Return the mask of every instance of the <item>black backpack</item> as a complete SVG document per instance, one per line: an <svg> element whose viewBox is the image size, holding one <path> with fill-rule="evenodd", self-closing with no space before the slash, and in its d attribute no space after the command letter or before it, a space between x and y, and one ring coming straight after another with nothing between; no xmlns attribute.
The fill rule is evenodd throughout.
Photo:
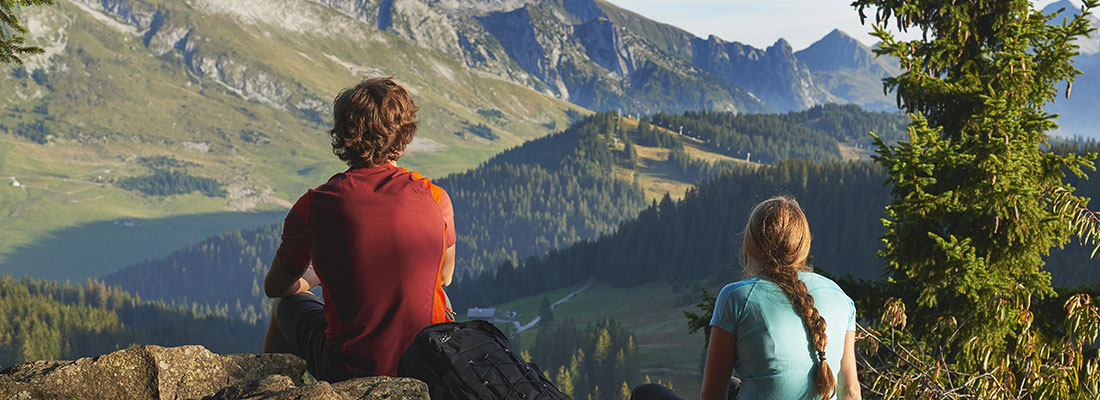
<svg viewBox="0 0 1100 400"><path fill-rule="evenodd" d="M478 320L465 322L447 322L430 325L419 332L400 360L397 375L415 378L428 384L431 399L436 400L571 400L567 396L558 391L534 363L527 363L512 347L505 335L489 322Z"/></svg>

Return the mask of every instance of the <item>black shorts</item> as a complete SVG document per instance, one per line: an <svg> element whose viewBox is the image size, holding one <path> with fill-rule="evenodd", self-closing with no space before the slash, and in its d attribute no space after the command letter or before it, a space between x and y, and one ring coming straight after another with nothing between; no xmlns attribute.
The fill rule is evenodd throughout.
<svg viewBox="0 0 1100 400"><path fill-rule="evenodd" d="M322 300L308 291L278 299L275 306L275 311L280 330L288 342L294 354L306 360L309 372L316 378L320 380L326 380L327 375L324 366L323 349L325 345L327 324L323 314L323 305Z"/></svg>

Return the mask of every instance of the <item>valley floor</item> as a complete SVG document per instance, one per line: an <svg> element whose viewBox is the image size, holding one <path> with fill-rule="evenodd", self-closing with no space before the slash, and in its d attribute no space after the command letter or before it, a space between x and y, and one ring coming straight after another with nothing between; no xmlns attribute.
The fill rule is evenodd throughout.
<svg viewBox="0 0 1100 400"><path fill-rule="evenodd" d="M667 284L653 283L630 287L611 287L607 282L597 282L553 310L555 322L572 318L580 325L594 324L608 318L613 318L629 330L633 331L639 347L640 365L642 372L655 382L659 380L666 383L671 383L676 392L685 398L698 398L701 380L700 370L704 339L702 334L687 335L687 321L683 315L683 310L694 310L694 296L691 304L679 304L682 296ZM538 315L539 307L543 298L558 299L582 287L582 283L497 305L496 310L516 311L520 320ZM534 344L538 329L531 329L518 334L514 344L521 350L530 349Z"/></svg>

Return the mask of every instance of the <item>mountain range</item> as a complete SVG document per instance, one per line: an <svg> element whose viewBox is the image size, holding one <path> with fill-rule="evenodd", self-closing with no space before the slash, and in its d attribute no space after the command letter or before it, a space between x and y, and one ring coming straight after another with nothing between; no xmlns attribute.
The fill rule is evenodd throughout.
<svg viewBox="0 0 1100 400"><path fill-rule="evenodd" d="M1059 114L1058 122L1059 126L1058 134L1065 136L1075 136L1092 139L1100 139L1100 121L1096 120L1100 113L1100 104L1097 100L1096 93L1100 93L1100 32L1094 31L1089 38L1082 38L1077 41L1081 55L1076 58L1076 67L1083 72L1071 86L1066 84L1054 103L1045 109L1050 112ZM1048 23L1061 24L1065 19L1080 13L1080 3L1068 0L1062 0L1045 6L1043 10L1044 14L1059 13ZM1088 17L1094 27L1100 27L1100 20L1095 14Z"/></svg>
<svg viewBox="0 0 1100 400"><path fill-rule="evenodd" d="M483 70L589 109L648 113L708 109L749 112L798 110L829 102L854 103L879 109L887 106L879 86L872 92L862 90L867 84L878 85L878 79L897 69L875 59L868 48L841 31L834 31L809 48L796 53L783 38L764 50L712 36L703 39L676 27L654 21L602 0L488 0L470 1L438 0L325 0L321 2L363 21L463 62L469 68Z"/></svg>
<svg viewBox="0 0 1100 400"><path fill-rule="evenodd" d="M45 49L45 54L28 57L25 65L0 66L0 176L10 177L11 185L0 188L0 273L27 273L35 268L20 265L30 260L48 260L52 266L87 262L86 251L57 252L41 244L54 239L94 253L100 269L125 265L162 254L230 228L270 223L298 194L344 168L331 155L324 132L328 121L328 99L363 76L392 75L412 90L420 106L421 132L402 159L403 165L435 177L472 168L508 148L560 130L592 111L616 110L629 114L710 110L742 113L795 111L826 103L853 103L872 110L893 110L895 99L882 93L881 78L899 72L896 64L875 57L868 47L837 29L807 48L796 51L783 38L763 49L712 36L704 39L601 0L187 0L59 0L55 6L20 8L19 15L30 29L29 42ZM1100 61L1094 60L1097 45L1085 44L1079 64L1086 72L1070 99L1050 107L1061 114L1062 133L1089 136L1097 106L1090 94L1100 87ZM152 194L126 188L165 177L185 180L189 186L217 184L202 193ZM181 162L172 172L149 163L167 155ZM128 244L125 252L106 250L103 241Z"/></svg>

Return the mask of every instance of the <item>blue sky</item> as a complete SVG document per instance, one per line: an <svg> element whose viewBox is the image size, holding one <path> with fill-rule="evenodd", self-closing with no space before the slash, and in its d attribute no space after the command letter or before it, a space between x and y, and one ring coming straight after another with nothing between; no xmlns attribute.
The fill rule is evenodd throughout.
<svg viewBox="0 0 1100 400"><path fill-rule="evenodd" d="M850 6L851 0L627 0L608 0L612 3L658 21L671 24L704 38L712 34L728 41L737 41L761 48L772 45L780 37L785 38L797 52L826 35L834 28L838 28L868 45L878 40L867 34L871 27L860 25L858 14ZM1054 0L1032 0L1036 5L1045 6Z"/></svg>

